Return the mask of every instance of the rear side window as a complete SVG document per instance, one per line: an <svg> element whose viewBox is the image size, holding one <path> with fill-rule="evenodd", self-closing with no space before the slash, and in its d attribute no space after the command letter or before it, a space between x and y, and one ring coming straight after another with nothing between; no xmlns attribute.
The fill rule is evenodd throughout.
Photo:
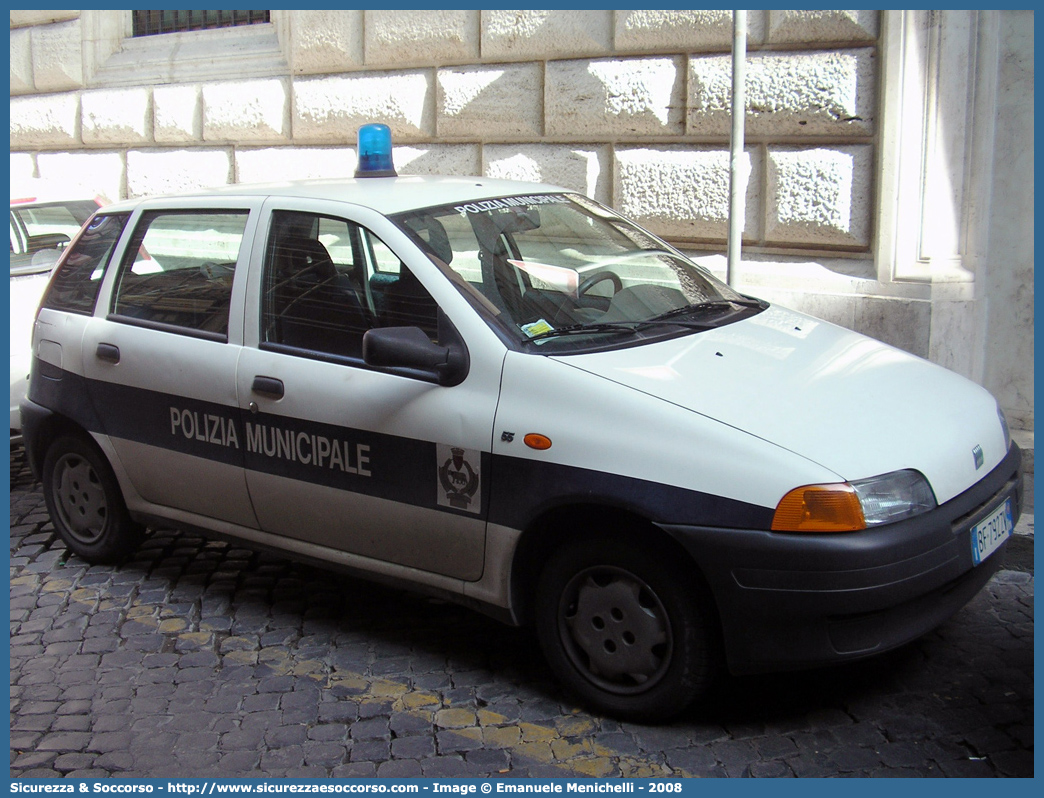
<svg viewBox="0 0 1044 798"><path fill-rule="evenodd" d="M111 256L127 222L129 214L96 215L69 251L53 278L41 306L52 309L87 315L92 315L104 273L109 264Z"/></svg>
<svg viewBox="0 0 1044 798"><path fill-rule="evenodd" d="M143 214L126 251L112 306L112 314L116 320L227 341L227 336L233 277L249 211L156 211Z"/></svg>

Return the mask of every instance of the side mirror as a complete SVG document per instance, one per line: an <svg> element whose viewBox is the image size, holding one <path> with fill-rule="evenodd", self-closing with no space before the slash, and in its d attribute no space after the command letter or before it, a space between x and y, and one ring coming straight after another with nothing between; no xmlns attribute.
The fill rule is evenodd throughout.
<svg viewBox="0 0 1044 798"><path fill-rule="evenodd" d="M432 343L427 334L418 327L388 327L368 330L363 337L363 359L368 365L385 368L402 368L421 372L418 376L448 387L460 384L467 375L469 362L466 350L463 345L454 342L447 346Z"/></svg>

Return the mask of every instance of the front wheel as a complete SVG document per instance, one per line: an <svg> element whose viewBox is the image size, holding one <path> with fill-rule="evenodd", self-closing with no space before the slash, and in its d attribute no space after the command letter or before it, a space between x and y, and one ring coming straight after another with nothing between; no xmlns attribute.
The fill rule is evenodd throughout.
<svg viewBox="0 0 1044 798"><path fill-rule="evenodd" d="M708 623L699 595L689 587L697 577L685 574L672 556L656 547L640 547L624 539L590 537L568 543L554 552L539 577L535 605L536 632L548 662L561 680L589 704L616 717L643 722L662 722L680 713L705 691L712 677L714 661Z"/></svg>
<svg viewBox="0 0 1044 798"><path fill-rule="evenodd" d="M45 500L52 520L62 540L70 550L91 563L104 563L117 561L137 547L144 529L131 520L115 477L104 457L94 446L79 437L64 436L55 440L48 449L43 466L43 485Z"/></svg>

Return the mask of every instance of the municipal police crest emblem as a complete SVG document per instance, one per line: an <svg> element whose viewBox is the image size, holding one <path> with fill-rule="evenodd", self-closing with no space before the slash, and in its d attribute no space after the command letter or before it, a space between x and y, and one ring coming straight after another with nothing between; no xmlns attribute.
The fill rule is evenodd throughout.
<svg viewBox="0 0 1044 798"><path fill-rule="evenodd" d="M478 514L481 510L481 489L480 478L481 452L442 444L437 444L438 501L439 505Z"/></svg>

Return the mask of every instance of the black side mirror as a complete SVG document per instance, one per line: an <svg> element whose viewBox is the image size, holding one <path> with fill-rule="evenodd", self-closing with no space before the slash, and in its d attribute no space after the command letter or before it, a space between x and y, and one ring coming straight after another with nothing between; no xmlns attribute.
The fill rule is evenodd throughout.
<svg viewBox="0 0 1044 798"><path fill-rule="evenodd" d="M462 343L452 342L448 346L432 343L427 334L418 327L389 327L370 329L364 334L362 345L364 362L372 366L386 368L402 368L419 372L418 376L448 387L460 384L467 375L469 362L467 352Z"/></svg>

